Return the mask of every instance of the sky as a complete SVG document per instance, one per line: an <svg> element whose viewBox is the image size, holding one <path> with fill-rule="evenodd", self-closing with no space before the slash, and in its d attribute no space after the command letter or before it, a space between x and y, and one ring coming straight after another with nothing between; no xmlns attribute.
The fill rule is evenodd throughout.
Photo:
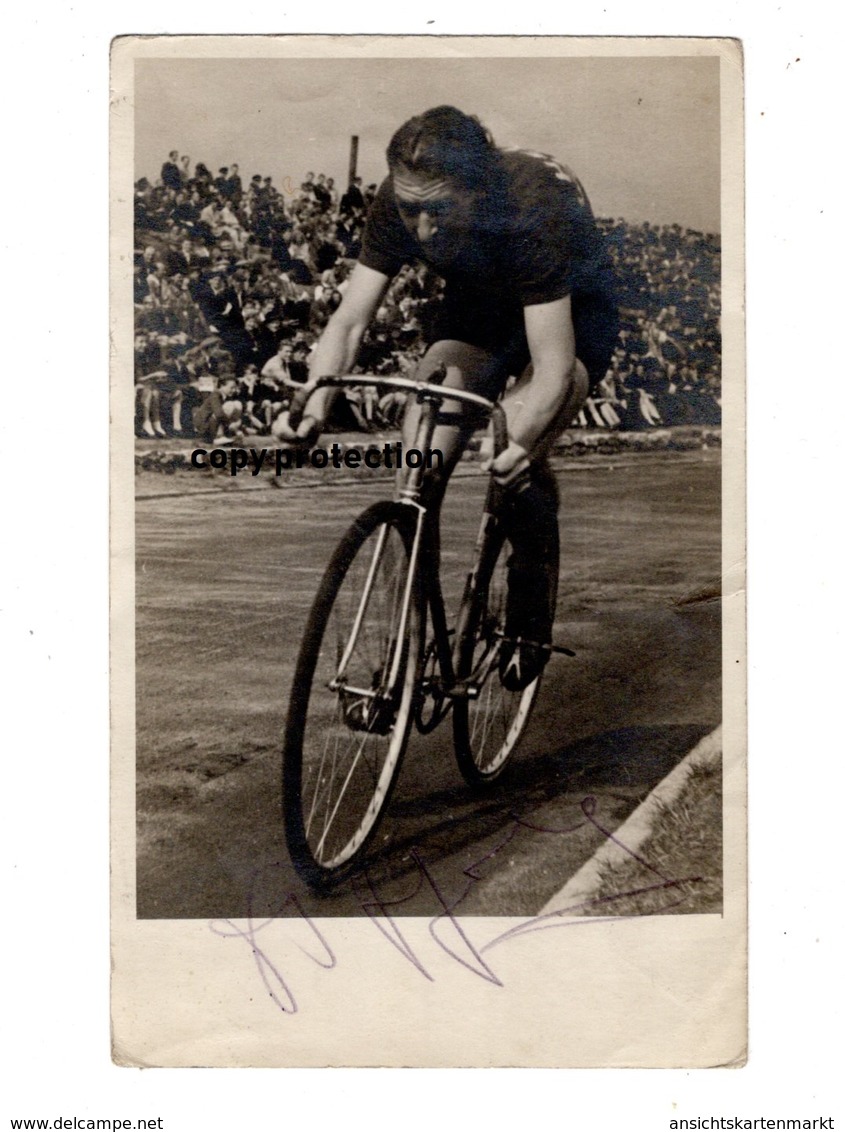
<svg viewBox="0 0 845 1132"><path fill-rule="evenodd" d="M386 171L384 152L392 134L404 120L434 105L449 103L481 118L498 144L548 152L571 167L583 182L597 215L680 225L710 232L720 232L720 177L719 60L714 57L657 57L511 58L223 58L140 59L135 62L135 139L136 177L156 178L169 151L175 149L213 170L238 162L245 183L254 173L271 176L278 188L299 186L308 171L332 176L341 190L346 183L351 135L359 135L358 172L366 183L381 180Z"/></svg>

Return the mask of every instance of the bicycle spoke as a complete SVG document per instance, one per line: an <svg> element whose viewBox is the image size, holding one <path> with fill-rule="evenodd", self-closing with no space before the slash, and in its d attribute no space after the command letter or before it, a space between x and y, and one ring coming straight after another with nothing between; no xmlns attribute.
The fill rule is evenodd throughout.
<svg viewBox="0 0 845 1132"><path fill-rule="evenodd" d="M366 742L367 736L365 735L352 761L343 784L338 794L334 805L324 824L323 831L318 841L314 851L318 860L322 860L326 839L331 830L335 818L355 769L363 747Z"/></svg>

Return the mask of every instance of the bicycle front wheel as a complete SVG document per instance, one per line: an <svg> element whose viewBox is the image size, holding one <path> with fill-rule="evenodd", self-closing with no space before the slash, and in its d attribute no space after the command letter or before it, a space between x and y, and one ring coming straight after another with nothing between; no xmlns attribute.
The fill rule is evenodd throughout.
<svg viewBox="0 0 845 1132"><path fill-rule="evenodd" d="M507 562L512 549L499 527L491 534L480 563L466 631L460 644L457 665L457 679L471 686L473 696L454 700L453 713L455 753L460 771L468 784L476 788L484 788L500 777L507 768L528 723L541 683L541 675L522 691L512 692L502 686L499 676L499 658L504 630L507 592Z"/></svg>
<svg viewBox="0 0 845 1132"><path fill-rule="evenodd" d="M362 514L345 535L330 561L308 619L294 679L285 737L283 769L283 803L286 840L296 870L315 889L346 877L371 841L387 805L401 762L411 725L422 644L420 585L411 562L414 533L412 518L403 506L387 502L374 505Z"/></svg>

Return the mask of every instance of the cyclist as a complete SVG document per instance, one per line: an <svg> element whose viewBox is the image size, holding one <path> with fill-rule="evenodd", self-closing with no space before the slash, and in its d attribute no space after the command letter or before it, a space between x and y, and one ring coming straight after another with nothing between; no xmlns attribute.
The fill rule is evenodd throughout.
<svg viewBox="0 0 845 1132"><path fill-rule="evenodd" d="M606 373L617 341L618 318L612 265L583 188L573 173L546 154L498 149L478 119L450 106L439 106L407 121L394 135L387 150L388 173L369 210L360 256L341 304L323 331L312 360L311 380L351 371L365 330L378 309L391 279L408 263L422 260L445 279L445 290L417 376L425 381L442 362L446 367L446 384L496 398L512 375L520 378L504 400L511 443L491 464L495 478L506 490L505 514L512 548L500 676L505 687L516 691L534 681L548 658L553 618L559 542L555 482L544 459L556 435L571 423L588 395ZM447 401L432 444L444 453L444 471L428 490L440 493L474 427L472 414ZM335 391L320 390L307 397L300 394L301 421L296 406L289 422L303 441L314 441L327 417ZM417 406L406 413L405 436L413 436Z"/></svg>

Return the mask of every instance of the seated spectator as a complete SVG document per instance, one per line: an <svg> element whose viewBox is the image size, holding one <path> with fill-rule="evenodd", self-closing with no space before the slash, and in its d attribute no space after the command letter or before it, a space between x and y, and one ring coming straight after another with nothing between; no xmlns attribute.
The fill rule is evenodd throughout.
<svg viewBox="0 0 845 1132"><path fill-rule="evenodd" d="M613 374L611 370L599 383L590 400L593 406L592 410L597 417L601 427L612 429L619 428L621 421L617 408L619 399L616 392L616 382Z"/></svg>
<svg viewBox="0 0 845 1132"><path fill-rule="evenodd" d="M190 419L193 436L207 443L213 443L225 419L223 400L218 388L214 351L217 347L216 338L205 341L185 354L185 363L189 378L184 394L184 400Z"/></svg>
<svg viewBox="0 0 845 1132"><path fill-rule="evenodd" d="M283 326L282 318L276 305L270 313L262 319L258 318L251 331L255 345L254 355L256 364L260 370L268 360L277 353L280 342L291 332Z"/></svg>
<svg viewBox="0 0 845 1132"><path fill-rule="evenodd" d="M309 377L308 348L304 342L299 342L294 346L292 357L290 363L290 371L293 383L297 385L301 385L307 383Z"/></svg>
<svg viewBox="0 0 845 1132"><path fill-rule="evenodd" d="M225 435L234 440L240 440L244 439L243 419L244 415L243 405L238 395L240 384L233 376L228 376L219 382L218 390L221 400L221 422Z"/></svg>
<svg viewBox="0 0 845 1132"><path fill-rule="evenodd" d="M378 420L383 427L390 429L398 429L402 427L407 399L407 394L397 390L392 390L382 395L378 401Z"/></svg>
<svg viewBox="0 0 845 1132"><path fill-rule="evenodd" d="M258 401L258 415L269 430L280 413L288 407L294 385L290 373L290 365L293 349L289 341L283 340L279 346L277 354L266 362L261 371L257 395Z"/></svg>
<svg viewBox="0 0 845 1132"><path fill-rule="evenodd" d="M219 334L221 343L234 359L237 374L241 374L245 365L253 359L254 343L246 329L237 294L227 282L221 270L210 271L196 295L196 299L212 333Z"/></svg>
<svg viewBox="0 0 845 1132"><path fill-rule="evenodd" d="M289 397L301 383L293 374L293 359L294 349L292 343L287 340L281 340L276 355L266 362L261 371L261 376L264 381L270 380L276 383L279 389L287 392Z"/></svg>
<svg viewBox="0 0 845 1132"><path fill-rule="evenodd" d="M310 324L312 304L309 290L291 277L282 309L283 319L283 328L289 336L308 329Z"/></svg>
<svg viewBox="0 0 845 1132"><path fill-rule="evenodd" d="M151 340L144 332L135 334L135 435L151 438L162 437L166 435L161 422L160 388L159 383L165 376L165 372L161 365L161 353L157 343Z"/></svg>
<svg viewBox="0 0 845 1132"><path fill-rule="evenodd" d="M261 417L261 402L263 393L258 368L253 362L246 366L244 373L237 386L234 397L239 403L243 427L247 430L261 434L268 431L267 421Z"/></svg>
<svg viewBox="0 0 845 1132"><path fill-rule="evenodd" d="M374 386L363 385L353 387L344 391L347 406L360 429L365 432L373 431L377 426L377 421L379 401L378 391Z"/></svg>
<svg viewBox="0 0 845 1132"><path fill-rule="evenodd" d="M228 237L239 252L243 250L246 238L246 234L242 228L229 200L222 200L217 214L219 229L219 236Z"/></svg>
<svg viewBox="0 0 845 1132"><path fill-rule="evenodd" d="M648 426L656 426L663 423L654 399L644 386L640 386L636 391L639 399L639 411L642 418Z"/></svg>
<svg viewBox="0 0 845 1132"><path fill-rule="evenodd" d="M314 267L317 274L321 276L335 267L339 259L345 255L345 248L342 242L338 239L337 226L333 224L328 228L323 239L318 242L314 259Z"/></svg>
<svg viewBox="0 0 845 1132"><path fill-rule="evenodd" d="M181 434L182 388L187 379L179 360L179 355L185 347L164 335L148 338L143 335L137 335L135 344L136 356L136 402L140 417L136 424L142 434L149 437ZM147 368L154 360L155 368ZM166 421L168 429L163 426Z"/></svg>

